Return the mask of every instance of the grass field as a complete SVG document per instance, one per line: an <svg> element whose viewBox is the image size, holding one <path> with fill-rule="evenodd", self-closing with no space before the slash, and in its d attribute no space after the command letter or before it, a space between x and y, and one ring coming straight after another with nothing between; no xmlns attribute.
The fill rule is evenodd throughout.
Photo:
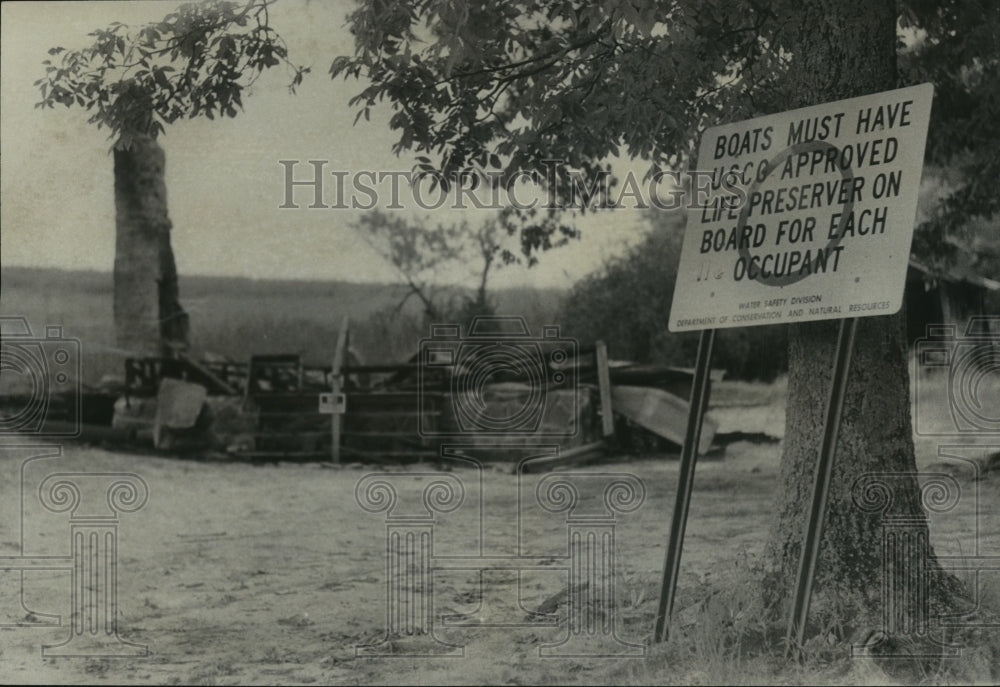
<svg viewBox="0 0 1000 687"><path fill-rule="evenodd" d="M309 364L330 364L341 320L346 316L351 319L352 346L366 364L402 362L418 351L420 339L427 336L414 298L397 312L396 307L406 295L405 286L343 282L283 281L191 276L181 278L181 301L189 316L193 355L213 354L244 362L251 354L300 353ZM122 375L122 360L129 354L114 347L111 274L7 267L2 270L0 317L26 317L36 336L43 332L45 325L63 325L65 336L80 339L83 356L84 383L94 385L105 375ZM554 322L562 293L554 290L510 289L494 293L499 313L523 316L534 329Z"/></svg>

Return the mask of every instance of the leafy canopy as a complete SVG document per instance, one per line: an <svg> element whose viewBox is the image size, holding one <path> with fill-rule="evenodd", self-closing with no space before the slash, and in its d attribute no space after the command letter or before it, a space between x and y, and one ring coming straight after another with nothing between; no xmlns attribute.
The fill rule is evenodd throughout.
<svg viewBox="0 0 1000 687"><path fill-rule="evenodd" d="M927 162L945 170L952 191L936 209L935 214L919 228L915 236L914 252L930 258L950 258L959 242L972 246L986 221L993 224L992 233L996 233L996 222L989 222L1000 210L1000 198L994 189L994 180L1000 177L1000 4L983 0L939 2L927 0L911 0L904 9L900 23L917 36L912 47L903 51L898 60L903 83L934 82L935 97L927 148Z"/></svg>
<svg viewBox="0 0 1000 687"><path fill-rule="evenodd" d="M88 35L95 37L92 46L71 52L57 46L48 51L53 58L44 62L47 76L35 82L42 96L37 108L76 105L93 112L87 121L110 129L118 147L127 148L135 135L158 136L166 125L184 117L235 117L242 104L241 94L267 69L284 64L292 73L289 88L293 91L310 69L289 62L287 45L270 25L268 9L274 0L251 0L244 2L218 1L185 4L159 21L134 29L117 21Z"/></svg>
<svg viewBox="0 0 1000 687"><path fill-rule="evenodd" d="M351 103L365 118L378 103L386 100L395 111L389 126L400 134L394 151L415 150L423 167L435 166L447 176L469 169L502 169L509 177L527 169L545 180L546 160L561 160L562 175L573 167L592 177L605 168L608 156L626 155L651 161L650 174L665 165L677 169L690 159L694 141L706 126L781 111L792 98L783 79L800 42L794 17L807 9L797 0L511 0L486 4L465 0L366 0L348 18L356 43L356 55L336 58L330 70L333 77L357 78L366 84ZM929 162L962 169L962 183L918 236L927 250L941 246L941 233L958 228L971 216L993 216L1000 201L990 182L1000 174L1000 4L983 0L909 0L900 3L898 42L899 87L931 80L937 88L928 149Z"/></svg>
<svg viewBox="0 0 1000 687"><path fill-rule="evenodd" d="M372 0L349 15L356 42L356 56L335 59L330 72L371 82L351 101L365 117L379 101L388 100L396 111L389 126L400 133L395 152L411 149L436 155L446 176L473 166L502 169L511 175L526 169L545 174L544 160L557 158L570 167L596 174L605 158L623 154L676 165L692 143L691 132L735 109L746 109L752 95L781 71L780 60L764 49L768 42L764 29L771 14L755 2L671 2L516 0L499 3ZM721 85L717 76L729 76Z"/></svg>
<svg viewBox="0 0 1000 687"><path fill-rule="evenodd" d="M395 110L389 126L399 134L394 151L415 150L419 169L439 171L444 182L470 170L502 170L498 183L530 172L560 200L574 189L573 176L591 179L609 171L608 157L623 155L649 160L651 173L689 163L694 143L706 126L781 111L791 99L784 76L800 43L793 17L805 10L798 0L510 0L486 3L463 0L364 0L347 18L356 43L355 55L336 57L330 70L333 77L358 78L365 85L351 101L359 119L384 100ZM214 1L184 5L158 22L134 30L118 22L92 33L94 44L80 51L53 48L42 80L40 107L74 104L94 111L89 121L109 128L121 147L137 134L158 135L168 123L184 117L236 116L243 91L266 69L283 64L290 70L292 91L309 69L289 62L287 46L270 24L268 8L275 0ZM1000 210L1000 199L990 183L1000 175L1000 3L984 0L904 0L899 4L898 86L931 81L937 87L927 154L929 163L957 172L953 192L916 234L917 252L940 253L971 218L990 219ZM535 229L523 235L524 251L542 250L574 236L574 230L550 213L542 218L520 218Z"/></svg>

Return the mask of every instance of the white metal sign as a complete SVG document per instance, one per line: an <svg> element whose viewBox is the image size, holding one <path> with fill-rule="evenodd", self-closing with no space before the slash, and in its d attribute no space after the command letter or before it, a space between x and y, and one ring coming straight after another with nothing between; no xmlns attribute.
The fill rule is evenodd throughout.
<svg viewBox="0 0 1000 687"><path fill-rule="evenodd" d="M702 136L697 169L712 172L692 194L699 202L689 212L669 322L671 332L892 314L900 309L912 238L933 90L931 83L820 105L712 128Z"/></svg>
<svg viewBox="0 0 1000 687"><path fill-rule="evenodd" d="M329 414L342 415L346 413L346 394L335 392L319 393L319 401L318 412L322 414Z"/></svg>

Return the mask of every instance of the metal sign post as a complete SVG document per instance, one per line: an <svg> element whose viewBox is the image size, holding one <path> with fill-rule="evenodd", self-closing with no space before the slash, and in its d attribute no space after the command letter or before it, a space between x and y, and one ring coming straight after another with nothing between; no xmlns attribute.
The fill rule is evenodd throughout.
<svg viewBox="0 0 1000 687"><path fill-rule="evenodd" d="M855 317L840 321L838 340L819 456L816 468L809 520L805 531L796 586L794 605L790 616L786 638L787 646L786 655L791 649L794 635L796 650L800 649L804 641L805 626L808 615L816 566L819 555L837 437L839 429L858 321Z"/></svg>
<svg viewBox="0 0 1000 687"><path fill-rule="evenodd" d="M697 453L705 410L707 405L710 362L715 335L714 328L701 331L689 406L688 421L682 450L678 484L665 563L654 633L654 642L665 641L668 637L679 573L679 567L693 483Z"/></svg>
<svg viewBox="0 0 1000 687"><path fill-rule="evenodd" d="M701 135L697 170L711 170L711 183L695 187L683 240L668 325L671 332L702 331L702 338L654 636L656 642L667 638L693 479L697 438L704 408L704 387L714 329L840 319L841 323L830 394L788 634L789 646L795 638L801 647L821 540L834 454L858 317L892 315L902 306L934 87L927 83L710 127Z"/></svg>

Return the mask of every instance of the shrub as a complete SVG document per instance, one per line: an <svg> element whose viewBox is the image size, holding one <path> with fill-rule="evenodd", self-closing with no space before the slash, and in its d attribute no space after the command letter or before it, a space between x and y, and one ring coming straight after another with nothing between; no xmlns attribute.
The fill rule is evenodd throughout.
<svg viewBox="0 0 1000 687"><path fill-rule="evenodd" d="M686 218L680 212L650 212L646 215L649 230L644 239L620 257L607 262L601 270L581 280L570 292L563 304L561 319L567 334L587 344L604 339L613 358L678 366L694 366L698 337L696 333L673 334L667 328ZM717 335L712 367L725 369L732 378L770 381L787 369L787 328L782 325L720 330Z"/></svg>

